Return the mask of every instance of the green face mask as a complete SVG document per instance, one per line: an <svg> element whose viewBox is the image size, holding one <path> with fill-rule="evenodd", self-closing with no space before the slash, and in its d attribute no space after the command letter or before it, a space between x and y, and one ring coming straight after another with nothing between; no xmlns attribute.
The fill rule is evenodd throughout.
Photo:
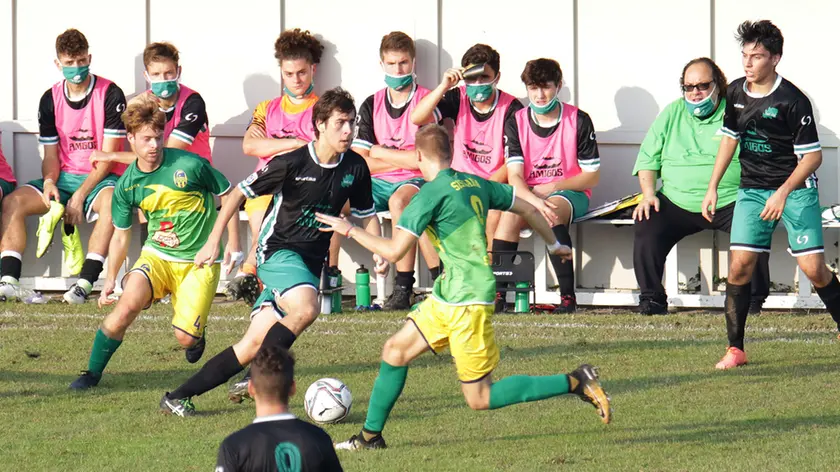
<svg viewBox="0 0 840 472"><path fill-rule="evenodd" d="M79 84L85 81L89 75L89 65L85 65L83 66L74 66L70 67L66 66L62 66L62 72L64 76L67 81L73 84Z"/></svg>
<svg viewBox="0 0 840 472"><path fill-rule="evenodd" d="M556 94L548 103L542 106L537 105L533 102L529 103L529 106L535 113L543 115L550 112L558 105L559 101Z"/></svg>
<svg viewBox="0 0 840 472"><path fill-rule="evenodd" d="M284 85L283 88L285 94L300 99L304 98L311 93L314 88L314 78L312 82L310 85L307 89L303 94L299 96L295 96L290 89Z"/></svg>
<svg viewBox="0 0 840 472"><path fill-rule="evenodd" d="M488 83L486 84L466 84L466 92L469 98L473 102L482 102L488 99L493 95L494 91L494 83Z"/></svg>
<svg viewBox="0 0 840 472"><path fill-rule="evenodd" d="M151 91L157 98L166 99L173 97L177 94L179 86L178 79L151 82Z"/></svg>
<svg viewBox="0 0 840 472"><path fill-rule="evenodd" d="M400 76L391 75L386 73L385 76L385 82L388 87L396 91L400 91L414 83L413 73L408 74Z"/></svg>

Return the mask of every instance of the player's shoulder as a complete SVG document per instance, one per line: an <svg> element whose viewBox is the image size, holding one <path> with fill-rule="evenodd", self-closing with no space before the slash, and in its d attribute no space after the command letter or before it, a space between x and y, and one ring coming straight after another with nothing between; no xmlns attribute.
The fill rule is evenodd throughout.
<svg viewBox="0 0 840 472"><path fill-rule="evenodd" d="M581 109L576 107L576 113L578 122L584 121L589 122L591 122L591 116L585 111ZM564 106L574 106L572 105L564 104Z"/></svg>
<svg viewBox="0 0 840 472"><path fill-rule="evenodd" d="M366 108L370 110L372 110L374 105L375 99L377 92L368 96L362 103L360 106L360 110L362 110Z"/></svg>
<svg viewBox="0 0 840 472"><path fill-rule="evenodd" d="M343 163L348 166L357 167L362 166L367 168L367 164L363 157L351 148L344 152L342 159Z"/></svg>
<svg viewBox="0 0 840 472"><path fill-rule="evenodd" d="M200 93L194 90L190 89L190 93L188 97L184 101L184 108L189 107L193 109L198 108L204 109L206 106L205 101Z"/></svg>
<svg viewBox="0 0 840 472"><path fill-rule="evenodd" d="M186 150L175 148L164 148L164 160L170 165L177 165L191 170L202 168L209 163L207 160L197 154Z"/></svg>
<svg viewBox="0 0 840 472"><path fill-rule="evenodd" d="M794 84L782 76L778 89L777 89L782 95L786 101L796 102L805 101L810 102L810 100L806 94Z"/></svg>

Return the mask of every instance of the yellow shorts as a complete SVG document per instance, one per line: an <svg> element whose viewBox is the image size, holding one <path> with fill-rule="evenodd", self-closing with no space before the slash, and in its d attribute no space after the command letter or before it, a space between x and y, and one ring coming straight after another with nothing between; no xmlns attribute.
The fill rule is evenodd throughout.
<svg viewBox="0 0 840 472"><path fill-rule="evenodd" d="M155 254L148 251L143 251L130 272L138 272L145 276L149 283L153 293L153 299L158 300L171 293L171 303L174 310L172 321L172 326L198 339L204 332L209 311L214 298L220 277L220 265L216 264L199 268L190 262L176 262L164 260Z"/></svg>
<svg viewBox="0 0 840 472"><path fill-rule="evenodd" d="M258 212L264 214L267 209L273 198L273 195L265 195L254 198L250 198L245 201L244 208L248 216L249 220L253 219L252 216L253 214ZM259 219L262 220L262 217Z"/></svg>
<svg viewBox="0 0 840 472"><path fill-rule="evenodd" d="M430 296L420 304L415 311L409 313L408 318L412 320L431 348L436 354L448 345L456 366L459 380L466 383L478 381L490 374L498 365L500 356L498 347L496 343L491 318L494 309L494 305L447 305Z"/></svg>

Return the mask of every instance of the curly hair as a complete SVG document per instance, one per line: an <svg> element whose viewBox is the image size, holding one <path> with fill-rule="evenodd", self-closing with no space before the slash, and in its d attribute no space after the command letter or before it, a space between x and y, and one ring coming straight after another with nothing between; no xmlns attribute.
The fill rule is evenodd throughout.
<svg viewBox="0 0 840 472"><path fill-rule="evenodd" d="M76 57L87 54L89 49L89 44L85 36L77 29L72 28L65 31L58 36L55 43L56 52L56 56L63 55L71 57Z"/></svg>
<svg viewBox="0 0 840 472"><path fill-rule="evenodd" d="M305 32L296 27L296 29L284 31L278 38L275 43L275 57L280 63L284 60L306 59L310 64L319 64L324 48L319 40L307 30Z"/></svg>
<svg viewBox="0 0 840 472"><path fill-rule="evenodd" d="M562 83L562 71L559 64L556 60L544 58L539 58L527 62L523 71L520 77L523 83L527 86L531 85L544 86L552 82L559 87Z"/></svg>
<svg viewBox="0 0 840 472"><path fill-rule="evenodd" d="M754 43L761 44L772 55L782 55L784 39L780 29L769 20L761 20L756 22L746 21L740 24L738 28L735 36L742 47L747 44Z"/></svg>
<svg viewBox="0 0 840 472"><path fill-rule="evenodd" d="M179 64L179 51L175 46L167 42L155 42L155 43L148 44L144 50L143 57L144 66L148 68L149 64L153 62L161 62L164 60L170 60L174 62L176 66Z"/></svg>
<svg viewBox="0 0 840 472"><path fill-rule="evenodd" d="M142 94L130 101L125 110L122 114L121 118L126 128L126 132L130 134L134 134L147 126L158 132L163 132L166 124L166 116L164 112L160 110L159 102L153 97L148 94Z"/></svg>

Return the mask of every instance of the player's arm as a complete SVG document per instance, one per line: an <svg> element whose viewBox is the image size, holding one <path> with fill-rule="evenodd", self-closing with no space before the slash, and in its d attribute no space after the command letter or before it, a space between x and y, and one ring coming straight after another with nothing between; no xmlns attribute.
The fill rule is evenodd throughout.
<svg viewBox="0 0 840 472"><path fill-rule="evenodd" d="M109 251L107 261L107 275L99 300L99 306L107 305L114 302L109 297L113 292L116 286L116 278L122 264L124 263L131 240L131 231L133 214L131 205L124 190L125 186L122 177L118 182L112 197L112 220L115 230L109 244Z"/></svg>
<svg viewBox="0 0 840 472"><path fill-rule="evenodd" d="M200 177L203 185L212 193L221 199L222 209L231 197L232 186L230 182L220 171L215 168L208 161L201 159L201 164ZM241 262L244 257L239 239L239 220L237 211L228 221L226 226L227 234L227 241L225 247L222 268L225 274L229 272Z"/></svg>
<svg viewBox="0 0 840 472"><path fill-rule="evenodd" d="M251 121L247 129L243 139L243 152L247 155L259 158L264 158L268 156L273 156L277 154L283 154L308 144L308 141L295 138L279 139L268 137L266 130L266 124L267 108L270 101L264 101L259 104L254 111Z"/></svg>
<svg viewBox="0 0 840 472"><path fill-rule="evenodd" d="M374 145L369 152L369 157L377 161L383 162L394 168L411 170L415 170L419 169L417 162L416 152L413 150L403 150L386 148L380 145Z"/></svg>
<svg viewBox="0 0 840 472"><path fill-rule="evenodd" d="M356 120L356 126L354 139L351 146L353 150L363 157L368 166L370 173L375 174L397 170L399 169L391 163L374 157L372 148L377 147L378 143L375 135L373 121L373 108L374 96L369 96L362 104L359 109Z"/></svg>
<svg viewBox="0 0 840 472"><path fill-rule="evenodd" d="M402 228L398 227L392 239L385 238L373 233L368 225L363 229L354 225L345 218L328 215L321 213L316 213L316 220L325 225L320 230L326 232L335 232L356 241L371 252L384 258L391 263L396 263L416 244L418 236ZM373 217L368 219L377 220Z"/></svg>
<svg viewBox="0 0 840 472"><path fill-rule="evenodd" d="M522 217L531 228L538 233L545 242L550 253L556 255L560 255L564 261L572 259L572 252L570 247L560 244L546 220L536 208L522 199L514 198L513 204L508 211L510 211Z"/></svg>
<svg viewBox="0 0 840 472"><path fill-rule="evenodd" d="M226 438L220 446L217 457L217 462L215 470L217 472L238 472L240 471L238 455L233 451Z"/></svg>
<svg viewBox="0 0 840 472"><path fill-rule="evenodd" d="M359 170L349 199L351 214L355 217L361 220L366 233L376 237L381 237L381 227L375 209L372 193L372 186L370 173L366 166L359 166ZM376 273L383 276L387 274L389 268L389 264L373 251L370 252L374 252L374 268Z"/></svg>
<svg viewBox="0 0 840 472"><path fill-rule="evenodd" d="M729 86L727 91L723 125L720 131L722 138L718 150L708 188L701 207L701 212L705 219L712 221L717 205L717 189L722 178L731 163L739 144L740 134L738 124L738 112L733 105L736 101L735 93L739 86L735 82Z"/></svg>
<svg viewBox="0 0 840 472"><path fill-rule="evenodd" d="M420 126L448 117L454 119L453 114L441 109L436 113L438 106L444 98L445 95L463 79L463 75L461 69L455 68L450 68L445 72L439 85L419 101L417 105L412 111L410 117L413 124Z"/></svg>
<svg viewBox="0 0 840 472"><path fill-rule="evenodd" d="M656 194L656 185L661 167L661 157L667 131L668 120L671 115L669 107L658 116L647 133L640 147L632 174L638 177L640 188L643 198L633 211L633 219L641 221L650 217L651 208L658 212L661 204Z"/></svg>
<svg viewBox="0 0 840 472"><path fill-rule="evenodd" d="M820 166L822 162L822 152L819 150L803 155L797 166L788 178L773 194L767 201L760 215L763 220L770 221L780 219L784 210L786 200L790 193L797 189L802 187L806 179L813 175Z"/></svg>
<svg viewBox="0 0 840 472"><path fill-rule="evenodd" d="M43 146L44 154L44 158L42 162L42 177L44 181L42 197L46 206L49 207L50 198L59 202L60 196L56 184L60 174L60 160L58 152L59 138L55 121L54 106L52 98L51 90L47 90L43 95L40 101L38 114L39 128L39 135L38 142Z"/></svg>

